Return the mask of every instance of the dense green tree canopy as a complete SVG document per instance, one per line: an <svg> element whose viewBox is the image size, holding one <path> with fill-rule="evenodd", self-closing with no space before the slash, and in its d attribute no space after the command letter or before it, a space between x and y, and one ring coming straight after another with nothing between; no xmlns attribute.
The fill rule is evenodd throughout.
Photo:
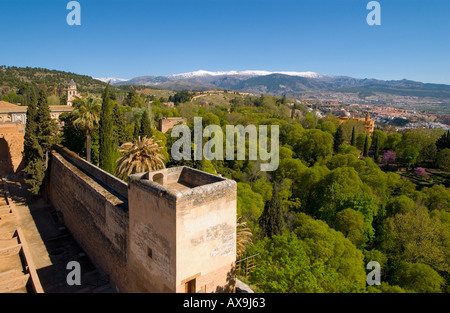
<svg viewBox="0 0 450 313"><path fill-rule="evenodd" d="M250 185L242 182L237 183L237 197L238 201L237 210L237 215L243 217L245 221L254 223L258 220L262 213L264 208L264 203L263 199L261 195L253 191Z"/></svg>
<svg viewBox="0 0 450 313"><path fill-rule="evenodd" d="M331 228L324 222L319 220L315 220L305 214L301 213L297 215L296 220L294 233L305 243L305 251L309 258L311 263L320 263L331 267L337 272L345 285L352 286L357 288L364 287L366 278L363 261L364 257L361 251L354 246L349 239L345 238L343 234Z"/></svg>
<svg viewBox="0 0 450 313"><path fill-rule="evenodd" d="M449 225L442 222L439 216L429 214L427 208L419 207L402 214L398 214L392 217L387 218L385 223L383 247L393 258L408 262L426 264L432 267L435 271L450 273L450 229Z"/></svg>
<svg viewBox="0 0 450 313"><path fill-rule="evenodd" d="M266 292L281 293L300 293L323 292L338 292L347 291L348 287L340 281L340 277L331 266L320 263L312 263L307 254L305 243L301 240L293 233L275 236L271 239L267 238L260 242L252 250L253 253L259 253L262 255L257 268L251 273L250 282L257 282L260 288Z"/></svg>
<svg viewBox="0 0 450 313"><path fill-rule="evenodd" d="M146 91L115 88L108 102L106 91L103 97L102 126L112 125L112 133L99 130L92 134L93 164L117 148L106 149L106 137L114 145L142 135L149 129L160 148L167 167L185 165L237 181L237 215L253 234L253 241L244 243L247 255L258 254L256 265L248 280L263 292L423 292L449 290L450 275L449 270L450 194L445 163L448 159L444 131L424 129L399 131L383 126L368 135L362 122L351 120L343 122L330 114L321 117L299 102L293 106L291 100L267 95L257 96L224 93L219 96L208 95L193 99L194 92L181 92ZM227 125L278 125L280 130L279 165L275 171L261 172L261 160L249 160L248 149L250 143L259 148L260 142L246 140L246 160L174 160L169 152L177 138L171 137L171 131L164 134L151 126L158 125L159 117L186 117L188 127L193 127L194 117L202 117L203 126L219 125L224 132ZM84 154L85 134L73 128L74 117L69 113L60 117L64 124L63 143L79 154ZM381 263L381 286L366 286L366 264L372 260ZM403 168L425 167L430 177L419 177ZM35 169L45 166L45 162L39 161L33 164ZM164 105L167 100L175 102L175 107ZM191 137L191 157L194 144Z"/></svg>
<svg viewBox="0 0 450 313"><path fill-rule="evenodd" d="M425 264L417 263L412 263L404 262L399 265L394 274L392 280L395 283L406 290L419 293L438 293L442 291L442 288L445 283L444 279L434 270L429 266Z"/></svg>
<svg viewBox="0 0 450 313"><path fill-rule="evenodd" d="M294 151L299 158L307 163L307 164L312 165L320 159L324 158L329 155L333 153L333 137L331 134L315 129L310 130L306 130L304 134L294 146Z"/></svg>

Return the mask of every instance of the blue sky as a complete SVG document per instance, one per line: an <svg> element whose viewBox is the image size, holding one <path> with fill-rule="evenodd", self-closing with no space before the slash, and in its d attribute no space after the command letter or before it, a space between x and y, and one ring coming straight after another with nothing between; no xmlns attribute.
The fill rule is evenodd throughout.
<svg viewBox="0 0 450 313"><path fill-rule="evenodd" d="M368 0L139 0L79 0L81 7L81 26L69 26L66 22L68 0L0 0L0 65L41 67L67 71L98 77L130 78L145 75L166 75L200 70L217 71L240 70L295 71L314 71L322 74L345 75L360 78L399 79L404 78L426 82L450 84L450 0L380 0L382 26L369 26L366 22Z"/></svg>

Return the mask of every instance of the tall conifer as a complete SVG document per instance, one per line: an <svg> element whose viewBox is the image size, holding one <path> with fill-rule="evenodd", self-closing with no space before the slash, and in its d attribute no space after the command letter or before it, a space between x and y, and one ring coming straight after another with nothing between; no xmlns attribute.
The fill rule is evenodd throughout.
<svg viewBox="0 0 450 313"><path fill-rule="evenodd" d="M353 126L351 138L351 146L355 146L356 148L356 130L355 126Z"/></svg>
<svg viewBox="0 0 450 313"><path fill-rule="evenodd" d="M366 133L365 139L363 152L363 156L366 157L368 156L369 148L369 139L367 134Z"/></svg>
<svg viewBox="0 0 450 313"><path fill-rule="evenodd" d="M37 119L37 136L39 144L43 148L46 162L47 164L48 157L48 153L53 145L56 143L56 135L58 131L58 127L55 121L51 117L50 112L50 108L47 101L47 96L46 91L42 89L39 94L38 102Z"/></svg>
<svg viewBox="0 0 450 313"><path fill-rule="evenodd" d="M274 184L272 196L271 200L267 201L265 205L264 210L261 216L259 221L262 231L264 235L270 238L275 235L281 235L283 231L284 227L284 222L281 204L279 197L278 188L277 184Z"/></svg>
<svg viewBox="0 0 450 313"><path fill-rule="evenodd" d="M153 136L153 132L151 128L151 125L149 115L147 109L145 109L142 116L141 120L141 124L139 134L141 137L141 138L145 137L149 138Z"/></svg>
<svg viewBox="0 0 450 313"><path fill-rule="evenodd" d="M140 135L140 127L139 120L136 119L134 125L133 137L134 139L138 139Z"/></svg>
<svg viewBox="0 0 450 313"><path fill-rule="evenodd" d="M115 132L117 135L118 144L119 146L126 142L130 142L130 138L128 138L128 135L126 129L126 124L123 113L122 112L118 103L116 101L113 110L114 122Z"/></svg>
<svg viewBox="0 0 450 313"><path fill-rule="evenodd" d="M448 133L444 133L436 142L437 152L441 151L441 150L450 148L450 130L446 132Z"/></svg>
<svg viewBox="0 0 450 313"><path fill-rule="evenodd" d="M379 161L379 136L376 136L375 144L374 149L374 159L377 164Z"/></svg>
<svg viewBox="0 0 450 313"><path fill-rule="evenodd" d="M26 168L32 159L40 156L42 154L37 150L41 150L41 149L38 143L37 136L37 97L34 88L31 88L29 95L27 111L26 116L26 123L24 139L24 149L22 153L23 159L24 168Z"/></svg>
<svg viewBox="0 0 450 313"><path fill-rule="evenodd" d="M109 92L109 83L105 89L103 95L102 107L100 119L100 127L99 132L100 138L100 167L104 170L112 174L114 173L116 165L116 161L118 146L117 139L114 133L113 116L113 111L110 99Z"/></svg>
<svg viewBox="0 0 450 313"><path fill-rule="evenodd" d="M30 191L35 194L39 193L42 187L48 162L48 156L52 145L56 143L56 134L58 130L55 121L51 120L50 109L47 100L47 96L45 90L41 90L37 102L37 111L34 105L36 102L33 90L30 97L29 112L27 109L27 115L29 115L28 134L26 140L26 150L24 150L24 156L27 163L24 171L29 175L25 181L30 185ZM35 119L32 117L35 113Z"/></svg>
<svg viewBox="0 0 450 313"><path fill-rule="evenodd" d="M342 126L339 126L334 136L334 140L333 147L335 152L337 153L339 149L339 147L343 142L344 144L344 139Z"/></svg>

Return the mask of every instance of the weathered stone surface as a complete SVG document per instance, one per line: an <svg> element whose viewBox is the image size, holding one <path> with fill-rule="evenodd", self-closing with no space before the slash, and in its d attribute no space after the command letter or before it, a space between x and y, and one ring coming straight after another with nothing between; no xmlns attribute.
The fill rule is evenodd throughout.
<svg viewBox="0 0 450 313"><path fill-rule="evenodd" d="M86 251L93 263L110 275L110 281L117 286L119 290L128 291L128 277L126 260L128 233L128 216L126 199L120 199L88 175L68 161L60 154L53 150L49 164L47 188L49 198L56 209L62 211L64 222L80 245Z"/></svg>
<svg viewBox="0 0 450 313"><path fill-rule="evenodd" d="M24 142L25 125L17 123L11 123L1 124L0 122L0 176L4 174L10 174L15 173L18 169L22 161L22 154Z"/></svg>
<svg viewBox="0 0 450 313"><path fill-rule="evenodd" d="M133 250L139 248L139 244L134 244L133 226L142 223L147 225L153 223L161 227L159 234L163 233L165 238L169 241L171 246L169 259L172 266L175 259L174 267L170 267L167 274L172 278L166 282L174 292L184 292L185 284L190 277L195 277L197 292L219 292L234 291L234 264L236 255L236 182L186 167L179 167L142 174L132 175L129 180L130 226L130 258L135 258L144 253ZM135 267L145 263L141 260L135 262ZM141 268L141 272L146 272L148 268Z"/></svg>
<svg viewBox="0 0 450 313"><path fill-rule="evenodd" d="M162 133L166 133L168 130L172 129L175 125L179 124L183 124L186 125L188 119L179 117L175 117L173 118L163 118L159 120L159 129Z"/></svg>
<svg viewBox="0 0 450 313"><path fill-rule="evenodd" d="M65 224L93 262L109 275L112 286L123 292L185 292L185 283L195 278L195 290L199 292L233 292L235 280L234 269L236 254L236 182L186 167L180 167L129 176L128 185L88 163L69 151L59 148L51 153L47 185L49 198L56 209L62 212Z"/></svg>

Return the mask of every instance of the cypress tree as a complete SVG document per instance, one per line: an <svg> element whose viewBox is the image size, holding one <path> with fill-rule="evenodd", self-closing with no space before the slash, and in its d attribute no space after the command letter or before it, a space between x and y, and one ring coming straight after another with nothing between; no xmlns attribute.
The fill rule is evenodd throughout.
<svg viewBox="0 0 450 313"><path fill-rule="evenodd" d="M145 109L142 116L141 120L141 124L139 134L141 137L141 138L145 137L149 138L153 136L153 132L151 128L151 125L149 115L147 109Z"/></svg>
<svg viewBox="0 0 450 313"><path fill-rule="evenodd" d="M339 126L334 136L334 140L333 147L335 152L337 153L339 149L339 147L343 142L344 144L344 139L342 126Z"/></svg>
<svg viewBox="0 0 450 313"><path fill-rule="evenodd" d="M115 133L117 134L118 144L119 146L123 144L124 143L129 141L129 139L127 135L126 128L125 120L122 112L120 108L118 103L116 102L113 109L114 121Z"/></svg>
<svg viewBox="0 0 450 313"><path fill-rule="evenodd" d="M48 153L53 145L56 143L55 136L58 131L58 127L55 121L51 117L50 112L50 108L47 101L47 96L45 91L41 90L39 94L37 116L37 138L40 145L43 149L45 158L45 164L47 164L48 158Z"/></svg>
<svg viewBox="0 0 450 313"><path fill-rule="evenodd" d="M43 154L42 149L38 151L42 154L41 158L37 157L29 161L28 166L23 170L29 175L25 182L30 185L29 191L36 195L38 195L41 189L41 187L45 177L45 163L43 159Z"/></svg>
<svg viewBox="0 0 450 313"><path fill-rule="evenodd" d="M356 148L356 130L355 126L353 126L351 138L351 146L355 146Z"/></svg>
<svg viewBox="0 0 450 313"><path fill-rule="evenodd" d="M99 139L100 143L100 147L99 164L102 169L112 174L114 173L116 165L116 159L118 146L117 139L114 133L113 116L113 110L111 104L109 93L109 82L103 94L102 108L100 118Z"/></svg>
<svg viewBox="0 0 450 313"><path fill-rule="evenodd" d="M450 130L445 133L436 141L436 147L438 152L444 149L446 149L450 148Z"/></svg>
<svg viewBox="0 0 450 313"><path fill-rule="evenodd" d="M374 159L377 164L379 161L379 136L376 136L374 151Z"/></svg>
<svg viewBox="0 0 450 313"><path fill-rule="evenodd" d="M133 138L137 140L140 135L140 125L138 120L136 120L134 126Z"/></svg>
<svg viewBox="0 0 450 313"><path fill-rule="evenodd" d="M291 112L291 119L294 119L295 117L295 112L297 108L296 103L294 102Z"/></svg>
<svg viewBox="0 0 450 313"><path fill-rule="evenodd" d="M369 148L368 139L368 135L366 135L365 139L363 152L363 156L366 157L368 156Z"/></svg>
<svg viewBox="0 0 450 313"><path fill-rule="evenodd" d="M31 88L29 96L26 117L26 123L24 139L24 149L22 153L23 159L24 168L26 168L31 160L36 157L40 155L39 151L40 147L37 140L37 99L36 94L34 88Z"/></svg>
<svg viewBox="0 0 450 313"><path fill-rule="evenodd" d="M30 190L33 194L37 194L40 192L43 182L48 162L48 154L53 144L56 144L55 136L58 129L56 123L51 119L50 110L48 105L46 92L41 89L37 103L37 111L34 105L36 103L34 91L31 93L30 100L30 111L26 110L30 120L28 125L27 146L26 150L24 150L24 156L27 162L26 167L24 170L28 175L28 179L24 180L30 185ZM33 116L35 114L34 124L32 115Z"/></svg>
<svg viewBox="0 0 450 313"><path fill-rule="evenodd" d="M37 126L37 119L38 107L37 109L38 102L34 88L32 88L29 98L29 104L27 110L27 118L24 139L24 149L23 153L24 171L27 175L26 183L30 185L29 191L36 195L39 193L42 182L44 178L45 168L43 159L44 155L44 152L38 141Z"/></svg>
<svg viewBox="0 0 450 313"><path fill-rule="evenodd" d="M279 235L283 233L284 223L281 204L279 197L278 188L275 183L273 188L273 192L271 200L267 201L265 205L263 213L260 218L259 222L264 235L270 238L275 235Z"/></svg>

